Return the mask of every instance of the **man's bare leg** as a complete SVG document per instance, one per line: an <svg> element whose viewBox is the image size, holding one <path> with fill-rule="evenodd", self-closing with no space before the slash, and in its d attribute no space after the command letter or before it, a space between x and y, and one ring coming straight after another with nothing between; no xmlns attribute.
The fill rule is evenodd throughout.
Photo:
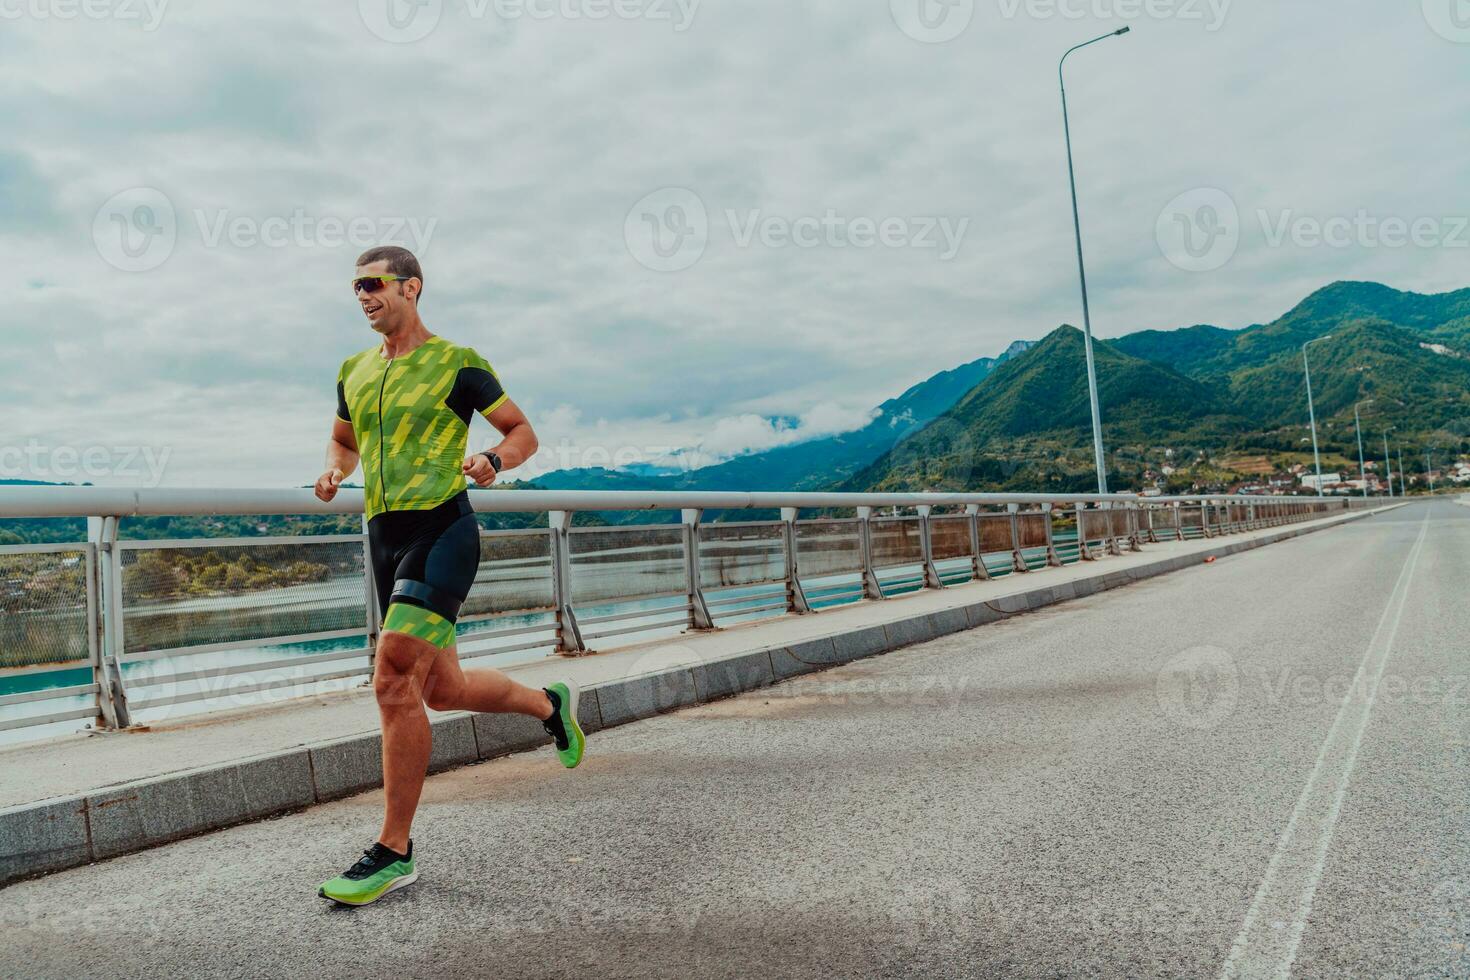
<svg viewBox="0 0 1470 980"><path fill-rule="evenodd" d="M406 853L412 824L426 776L431 747L431 732L423 698L425 682L439 650L425 640L391 631L380 634L377 650L374 685L382 726L382 755L385 797L384 823L378 841L399 854Z"/></svg>
<svg viewBox="0 0 1470 980"><path fill-rule="evenodd" d="M501 671L489 668L463 670L459 664L456 646L437 651L423 686L424 701L429 708L439 711L472 711L482 713L510 713L526 715L545 721L552 713L552 703L544 690L530 688L515 681Z"/></svg>

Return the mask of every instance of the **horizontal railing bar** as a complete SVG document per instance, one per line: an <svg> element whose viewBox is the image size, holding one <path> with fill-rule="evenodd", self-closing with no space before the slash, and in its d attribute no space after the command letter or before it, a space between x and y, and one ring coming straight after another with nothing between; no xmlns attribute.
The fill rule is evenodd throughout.
<svg viewBox="0 0 1470 980"><path fill-rule="evenodd" d="M355 649L278 661L265 661L242 665L231 665L170 674L147 678L125 678L126 685L132 689L144 689L170 683L176 683L276 669L289 668L369 656L373 651L369 648Z"/></svg>
<svg viewBox="0 0 1470 980"><path fill-rule="evenodd" d="M90 666L90 662L84 659L0 669L0 679L12 677L62 671L86 669Z"/></svg>
<svg viewBox="0 0 1470 980"><path fill-rule="evenodd" d="M778 602L747 608L722 610L712 614L716 616L723 616L742 615L771 610L787 608L785 602Z"/></svg>
<svg viewBox="0 0 1470 980"><path fill-rule="evenodd" d="M555 636L539 640L527 641L516 644L489 648L482 651L475 651L467 653L461 655L461 660L470 661L487 657L541 647L554 646L556 642Z"/></svg>
<svg viewBox="0 0 1470 980"><path fill-rule="evenodd" d="M120 540L115 544L121 551L144 550L171 550L193 548L228 547L271 546L294 544L362 544L365 534L351 534L253 537L160 539L130 539Z"/></svg>
<svg viewBox="0 0 1470 980"><path fill-rule="evenodd" d="M595 625L604 623L651 617L675 611L687 611L692 604L686 600L681 603L664 606L648 610L638 610L595 617L578 617L578 622L583 625Z"/></svg>
<svg viewBox="0 0 1470 980"><path fill-rule="evenodd" d="M712 600L707 599L706 604L709 608L758 601L776 596L786 596L784 590L765 592L750 596L730 597Z"/></svg>
<svg viewBox="0 0 1470 980"><path fill-rule="evenodd" d="M557 627L557 623L553 620L545 623L483 632L476 632L472 631L462 634L462 638L476 640L506 637L545 631L554 631ZM457 622L463 624L469 622L480 622L489 621L489 617L483 617L472 620L461 619Z"/></svg>
<svg viewBox="0 0 1470 980"><path fill-rule="evenodd" d="M281 679L219 691L205 690L169 698L152 699L141 701L130 701L130 709L135 711L218 698L224 698L278 688L287 688L326 681L367 675L371 670L366 664L358 668L326 674L287 679Z"/></svg>
<svg viewBox="0 0 1470 980"><path fill-rule="evenodd" d="M98 710L94 705L89 707L72 709L47 715L23 717L0 722L0 732L55 723L62 721L93 717L98 714Z"/></svg>
<svg viewBox="0 0 1470 980"><path fill-rule="evenodd" d="M573 595L573 605L583 608L587 608L621 604L626 602L643 601L666 598L687 598L688 594L685 589L671 590L673 591L644 594L608 599L582 600ZM585 622L579 613L578 620Z"/></svg>
<svg viewBox="0 0 1470 980"><path fill-rule="evenodd" d="M0 545L0 556L23 554L85 552L89 546L85 541L78 543L20 544Z"/></svg>
<svg viewBox="0 0 1470 980"><path fill-rule="evenodd" d="M863 594L863 590L860 588L849 589L836 592L824 593L820 595L808 594L808 598L809 602L822 602L854 596L859 596Z"/></svg>
<svg viewBox="0 0 1470 980"><path fill-rule="evenodd" d="M637 626L584 634L584 639L588 640L599 639L662 628L671 627L684 627L688 625L684 618L676 620L643 624Z"/></svg>
<svg viewBox="0 0 1470 980"><path fill-rule="evenodd" d="M704 525L703 529L717 528L721 529L732 528L748 528L757 527L778 529L783 525L783 521L744 521L720 522L713 524Z"/></svg>
<svg viewBox="0 0 1470 980"><path fill-rule="evenodd" d="M0 696L0 706L7 706L15 704L94 694L99 690L97 683L90 683L82 685L50 689Z"/></svg>
<svg viewBox="0 0 1470 980"><path fill-rule="evenodd" d="M1020 504L1139 503L1146 499L1126 494L882 493L791 492L504 490L468 493L471 505L478 513L519 513L703 509L720 510L799 508L897 507ZM364 496L362 489L344 487L331 502L320 501L311 489L243 489L225 492L215 488L145 488L0 486L0 517L145 516L311 514L363 514ZM1206 495L1146 498L1151 504L1268 501L1347 509L1345 498ZM574 530L613 530L606 527Z"/></svg>
<svg viewBox="0 0 1470 980"><path fill-rule="evenodd" d="M308 633L258 639L245 639L204 644L158 651L144 651L136 653L125 653L119 657L119 662L125 664L154 660L170 657L240 649L245 647L264 646L278 646L294 643L331 640L368 635L363 627L342 630Z"/></svg>

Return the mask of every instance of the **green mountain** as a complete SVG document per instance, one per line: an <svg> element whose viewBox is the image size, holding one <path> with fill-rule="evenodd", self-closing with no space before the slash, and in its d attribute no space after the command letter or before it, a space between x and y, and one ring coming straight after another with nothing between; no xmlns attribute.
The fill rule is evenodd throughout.
<svg viewBox="0 0 1470 980"><path fill-rule="evenodd" d="M1275 322L1232 331L1204 324L1175 331L1146 331L1094 344L1105 435L1114 487L1140 487L1145 468L1186 458L1209 485L1229 485L1237 475L1301 462L1310 445L1301 344L1331 334L1332 339L1312 347L1314 393L1325 466L1355 468L1354 403L1375 399L1364 411L1364 431L1370 444L1394 425L1394 441L1413 446L1438 445L1442 452L1457 454L1470 446L1470 289L1435 295L1401 292L1378 284L1342 282L1319 290ZM1081 333L1064 326L1030 351L995 371L946 412L862 471L832 485L850 490L985 489L1086 489L1092 485L1091 426Z"/></svg>
<svg viewBox="0 0 1470 980"><path fill-rule="evenodd" d="M844 489L908 490L963 490L982 486L1000 489L1084 489L1093 481L1090 448L1091 416L1082 331L1063 325L1022 356L1002 366L945 413L842 484ZM1109 408L1108 440L1152 444L1205 434L1219 440L1241 424L1221 390L1160 364L1129 355L1099 342L1094 347L1101 402Z"/></svg>

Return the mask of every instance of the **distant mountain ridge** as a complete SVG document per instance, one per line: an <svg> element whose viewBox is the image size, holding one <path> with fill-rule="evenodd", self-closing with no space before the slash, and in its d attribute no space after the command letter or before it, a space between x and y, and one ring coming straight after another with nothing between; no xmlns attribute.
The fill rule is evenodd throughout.
<svg viewBox="0 0 1470 980"><path fill-rule="evenodd" d="M1094 345L1105 441L1110 452L1123 454L1124 480L1134 480L1148 460L1162 459L1164 449L1188 447L1243 454L1299 451L1305 438L1306 410L1301 344L1331 335L1332 339L1311 348L1314 390L1322 449L1349 458L1353 405L1373 399L1364 424L1379 436L1393 428L1396 440L1435 444L1452 453L1470 446L1470 356L1470 289L1431 295L1402 292L1376 283L1340 282L1320 289L1275 321L1234 331L1204 324L1173 331L1144 331ZM858 473L833 484L849 490L988 489L1086 489L1094 479L1090 460L1091 426L1081 333L1066 325L986 377L951 408Z"/></svg>
<svg viewBox="0 0 1470 980"><path fill-rule="evenodd" d="M984 357L933 375L876 407L871 421L859 430L739 456L715 465L668 475L591 468L554 471L535 478L535 485L548 489L797 491L816 489L856 472L889 447L940 415L996 368L1031 349L1033 342L1016 341L997 357Z"/></svg>

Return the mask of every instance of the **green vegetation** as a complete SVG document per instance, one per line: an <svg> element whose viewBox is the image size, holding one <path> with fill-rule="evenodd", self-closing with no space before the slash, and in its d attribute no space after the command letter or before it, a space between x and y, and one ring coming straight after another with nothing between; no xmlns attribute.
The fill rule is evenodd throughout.
<svg viewBox="0 0 1470 980"><path fill-rule="evenodd" d="M1470 290L1430 296L1401 292L1373 283L1338 283L1320 290L1277 321L1235 332L1202 325L1171 332L1148 331L1094 344L1111 482L1114 489L1221 490L1312 463L1300 344L1331 332L1333 340L1312 347L1313 382L1324 470L1357 474L1353 404L1375 398L1362 412L1367 458L1381 455L1382 433L1392 425L1410 475L1423 471L1420 447L1437 446L1439 462L1448 462L1470 449ZM837 487L850 490L1085 490L1093 486L1090 417L1081 333L1066 325L979 383L949 410Z"/></svg>

